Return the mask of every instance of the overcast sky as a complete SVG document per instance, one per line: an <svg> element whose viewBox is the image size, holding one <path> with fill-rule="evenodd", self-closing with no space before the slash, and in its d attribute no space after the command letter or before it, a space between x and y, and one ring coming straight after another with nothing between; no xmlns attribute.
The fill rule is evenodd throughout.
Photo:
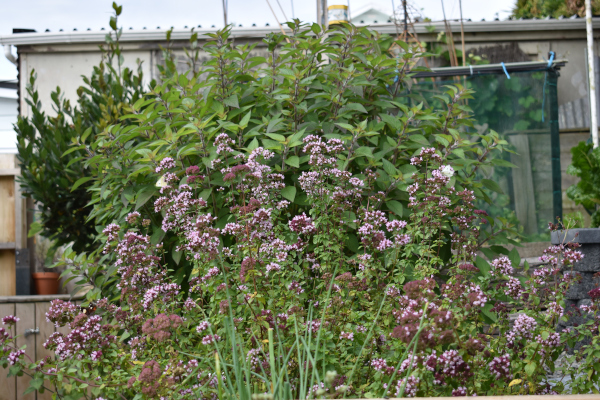
<svg viewBox="0 0 600 400"><path fill-rule="evenodd" d="M47 29L55 32L62 28L66 31L91 29L96 30L108 26L109 19L112 14L112 0L18 0L14 1L4 1L0 18L0 36L10 35L13 28L30 28L42 32ZM174 27L181 28L185 26L223 27L222 0L119 0L119 4L123 5L123 13L120 19L120 25L127 29L131 27L138 29L145 27L149 29ZM276 23L266 0L228 0L228 20L247 27L255 23L260 27L268 23L272 26ZM463 14L464 18L473 20L492 19L496 16L506 20L516 0L462 0ZM269 0L281 23L284 19L278 1L289 20L293 16L307 22L316 20L316 0ZM423 16L436 20L443 19L441 1L444 2L447 18L454 19L459 18L459 0L408 0L411 7ZM401 0L350 0L350 12L355 13L373 7L385 12L392 13L392 2L397 7L401 5ZM0 80L16 79L16 69L1 53L0 58ZM346 0L339 2L329 0L329 4L345 4Z"/></svg>

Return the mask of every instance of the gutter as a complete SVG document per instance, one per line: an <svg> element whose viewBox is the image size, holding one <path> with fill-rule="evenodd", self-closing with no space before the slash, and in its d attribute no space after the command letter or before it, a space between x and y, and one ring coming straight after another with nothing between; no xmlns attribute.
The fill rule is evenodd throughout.
<svg viewBox="0 0 600 400"><path fill-rule="evenodd" d="M585 19L561 19L489 21L470 21L464 22L464 33L525 32L548 31L586 31ZM10 35L0 36L0 44L7 45L35 45L85 43L105 43L107 34L115 36L113 32L99 31L83 31L79 32L57 32L21 33ZM121 42L165 41L167 30L162 29L154 30L124 30L121 37ZM264 38L267 34L278 32L278 27L234 27L231 31L231 38ZM413 23L417 34L427 34L444 31L444 21ZM387 24L361 25L356 26L365 27L378 32L395 35L396 29L395 24ZM171 36L171 40L189 40L191 36L191 29L174 29ZM202 36L208 33L214 33L218 29L195 29L194 32L204 39L209 39ZM448 21L452 32L460 32L460 21ZM592 22L595 29L600 29L600 17L595 17ZM290 29L285 29L287 33Z"/></svg>

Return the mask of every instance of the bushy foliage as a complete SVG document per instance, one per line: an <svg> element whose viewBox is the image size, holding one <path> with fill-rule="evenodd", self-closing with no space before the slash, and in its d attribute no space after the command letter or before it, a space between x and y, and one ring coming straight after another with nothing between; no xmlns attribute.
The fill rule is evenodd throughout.
<svg viewBox="0 0 600 400"><path fill-rule="evenodd" d="M410 84L412 71L420 53L401 41L397 47L403 51L398 57L388 51L393 40L362 28L348 27L325 35L316 24L310 30L294 22L291 36L271 35L265 41L269 57L252 57L254 46L233 44L229 39L228 29L209 35L213 38L201 49L210 55L197 71L179 75L169 64L169 51L162 83L154 86L144 98L131 105L129 113L121 118L125 123L111 126L96 136L96 140L86 147L89 154L86 164L93 171L92 198L93 209L90 214L98 226L122 222L131 211L149 212L152 208L150 200L159 193L155 183L162 176L153 172L164 157L170 157L185 166L198 166L203 177L201 196L211 207L218 228L222 228L234 218L230 208L223 206L228 195L228 188L221 189L227 164L222 157L224 147L246 153L261 146L275 154L269 162L272 168L283 176L283 197L291 203L290 212L295 215L305 212L310 205L306 193L300 190L298 176L308 168L310 157L301 153L302 139L310 135L343 140L343 149L339 156L339 169L360 175L367 169L373 170L375 187L384 194L381 209L401 217L408 215L409 194L407 190L416 167L409 160L424 147L443 146L447 152L446 161L457 173L451 181L472 191L478 199L490 201L482 184L475 173L481 166L489 165L490 151L503 149L507 143L494 134L465 136L463 126L472 124L464 99L470 98L470 92L459 87L449 88L438 96L444 108L437 110L417 105L408 108L403 100L403 88ZM165 255L171 269L176 269L180 280L189 275L193 267L179 253L180 238L162 230L162 215L151 217L150 234L154 243L161 241L171 251ZM506 220L489 218L489 222L500 226L491 238L497 242L507 243L511 228ZM358 237L353 232L343 246L352 253L358 252ZM449 243L446 239L440 257L448 259Z"/></svg>
<svg viewBox="0 0 600 400"><path fill-rule="evenodd" d="M490 240L511 241L505 234L511 228L475 206L477 200L490 200L476 174L505 143L495 133L465 136L471 110L463 103L471 92L459 86L440 94L444 110L405 106L400 97L419 54L401 41L397 58L386 52L392 40L350 25L324 34L317 25L308 29L294 22L291 36L273 35L265 40L270 57L251 57L251 46L230 44L227 29L212 35L214 40L202 48L212 56L196 71L180 75L166 63L163 82L129 107L122 119L97 134L93 143L81 140L74 147L87 151L86 167L103 173L92 181L92 217L103 229L101 254L66 253L67 268L96 287L88 293L89 307L83 309L68 302L54 301L47 317L68 332L53 334L45 344L57 357L31 361L16 347L12 329L1 331L0 361L12 374L31 373L33 391L47 388L74 399L88 394L101 399L146 398L195 399L199 398L280 399L401 396L545 393L555 391L587 392L598 384L596 375L574 375L570 388L549 380L547 369L554 370L565 345L593 335L599 323L593 318L579 329L556 333L555 326L564 313L564 293L571 280L563 275L582 255L567 243L549 249L542 268L514 276L520 261L516 251L489 264L477 255ZM582 372L592 368L598 345L596 337L565 363L578 361ZM513 325L507 317L509 312L520 312ZM11 328L15 318L8 316L3 322Z"/></svg>
<svg viewBox="0 0 600 400"><path fill-rule="evenodd" d="M489 264L476 254L485 213L473 207L473 192L453 185L454 170L447 164L447 147L421 149L410 161L417 169L408 188L410 216L404 219L379 210L386 195L377 190L375 173L353 174L338 167L345 141L311 135L304 138L300 154L309 156L308 169L299 173L298 182L310 205L306 214L292 215L289 202L282 195L285 177L269 164L276 155L260 146L246 153L232 150L229 135L220 136L222 164L208 167L207 172L224 169L220 188L228 188L224 202L234 218L219 230L211 205L202 196L205 177L198 166L187 166L167 156L155 169L165 183L150 213L130 212L123 227L112 223L103 230L107 238L104 253L116 253L121 306L102 299L86 310L56 299L46 317L60 327L69 326L68 333L55 332L43 346L56 352L56 359L25 360L23 351L14 346L14 331L2 327L0 360L15 375L24 371L33 375L32 387L39 390L47 379L59 394L77 398L88 391L102 399L143 398L195 399L200 398L312 398L408 396L430 396L545 393L568 391L586 393L599 385L594 369L598 347L598 320L593 317L581 327L557 333L554 326L564 315L564 294L572 278L566 273L582 256L571 243L550 247L542 259L547 265L515 277L519 259L516 251ZM181 239L177 250L194 268L184 285L165 269L164 254L170 250L148 237L151 218L162 213L162 228ZM547 377L566 345L593 335L592 340L561 366L574 376L568 387ZM352 231L360 237L359 254L348 254L343 245ZM452 243L449 261L442 262L438 253L447 229ZM590 291L594 303L583 311L596 315L600 296ZM439 281L441 263L450 279ZM9 315L2 321L11 328L16 319ZM507 314L519 310L513 325Z"/></svg>
<svg viewBox="0 0 600 400"><path fill-rule="evenodd" d="M91 170L83 164L88 153L84 146L73 147L74 142L94 142L97 133L118 122L127 104L137 101L144 92L142 85L143 76L140 68L136 73L128 68L120 69L123 61L118 41L121 31L113 20L114 32L107 36L107 45L101 62L89 77L83 77L84 85L79 88L77 102L73 106L68 99L64 99L60 87L51 93L53 113L48 114L41 110L42 106L35 86L36 72L32 71L25 99L31 110L31 117L20 117L15 125L18 141L18 159L21 165L20 184L24 195L29 196L36 202L39 218L30 229L30 236L39 233L54 241L56 246L71 244L77 252L93 251L98 245L92 244L97 233L94 223L87 220L91 209L87 206L91 199L90 186Z"/></svg>
<svg viewBox="0 0 600 400"><path fill-rule="evenodd" d="M582 205L591 216L591 227L600 227L600 213L598 210L598 204L600 204L600 151L598 148L594 149L591 143L581 142L576 146L571 149L572 157L572 163L567 169L567 173L580 178L579 182L571 186L567 190L567 196L578 205Z"/></svg>

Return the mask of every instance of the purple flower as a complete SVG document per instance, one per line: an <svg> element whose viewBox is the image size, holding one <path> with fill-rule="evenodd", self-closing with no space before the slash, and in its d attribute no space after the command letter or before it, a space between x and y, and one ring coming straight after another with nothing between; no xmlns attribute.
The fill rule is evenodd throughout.
<svg viewBox="0 0 600 400"><path fill-rule="evenodd" d="M211 326L210 322L206 321L202 321L196 328L196 330L198 333L202 333L203 332Z"/></svg>
<svg viewBox="0 0 600 400"><path fill-rule="evenodd" d="M217 335L206 335L202 340L202 344L207 345L214 343L222 339Z"/></svg>
<svg viewBox="0 0 600 400"><path fill-rule="evenodd" d="M510 365L510 359L508 353L499 357L495 357L488 365L490 372L494 375L496 379L501 379L505 380L511 378Z"/></svg>
<svg viewBox="0 0 600 400"><path fill-rule="evenodd" d="M507 256L502 256L492 261L492 273L494 276L503 275L511 275L514 271L510 260Z"/></svg>
<svg viewBox="0 0 600 400"><path fill-rule="evenodd" d="M175 168L176 164L174 160L170 157L165 157L167 158L162 159L158 167L157 166L154 172L159 173L164 170L168 169Z"/></svg>
<svg viewBox="0 0 600 400"><path fill-rule="evenodd" d="M23 350L18 350L14 352L11 352L8 357L9 364L11 365L15 365L19 360L19 358L25 354L25 351Z"/></svg>
<svg viewBox="0 0 600 400"><path fill-rule="evenodd" d="M17 317L12 315L9 315L2 318L2 323L5 325L10 325L8 326L14 325L21 319Z"/></svg>

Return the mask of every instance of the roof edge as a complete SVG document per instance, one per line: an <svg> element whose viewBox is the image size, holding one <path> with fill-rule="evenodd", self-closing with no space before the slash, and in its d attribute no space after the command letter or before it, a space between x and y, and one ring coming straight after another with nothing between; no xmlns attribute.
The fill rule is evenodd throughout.
<svg viewBox="0 0 600 400"><path fill-rule="evenodd" d="M573 19L516 20L496 21L474 21L464 22L464 29L465 33L494 32L555 31L585 30L585 18ZM106 42L106 35L111 34L114 38L114 33L102 31L82 31L80 32L61 32L23 33L0 36L0 44L17 46L30 45L93 43L101 44ZM124 30L121 37L121 42L160 41L165 41L167 30L162 29L154 30ZM231 33L232 38L261 38L269 33L280 32L279 26L271 27L233 27ZM440 32L445 30L444 21L413 23L417 34L429 34L433 26L433 32ZM371 29L382 33L395 34L397 29L394 24L386 23L367 26ZM189 40L191 33L191 29L173 29L171 36L171 40ZM218 29L195 29L194 32L201 38L209 33L214 33ZM460 21L448 21L453 32L460 32ZM600 29L600 16L593 19L593 28ZM289 28L284 30L289 33Z"/></svg>

